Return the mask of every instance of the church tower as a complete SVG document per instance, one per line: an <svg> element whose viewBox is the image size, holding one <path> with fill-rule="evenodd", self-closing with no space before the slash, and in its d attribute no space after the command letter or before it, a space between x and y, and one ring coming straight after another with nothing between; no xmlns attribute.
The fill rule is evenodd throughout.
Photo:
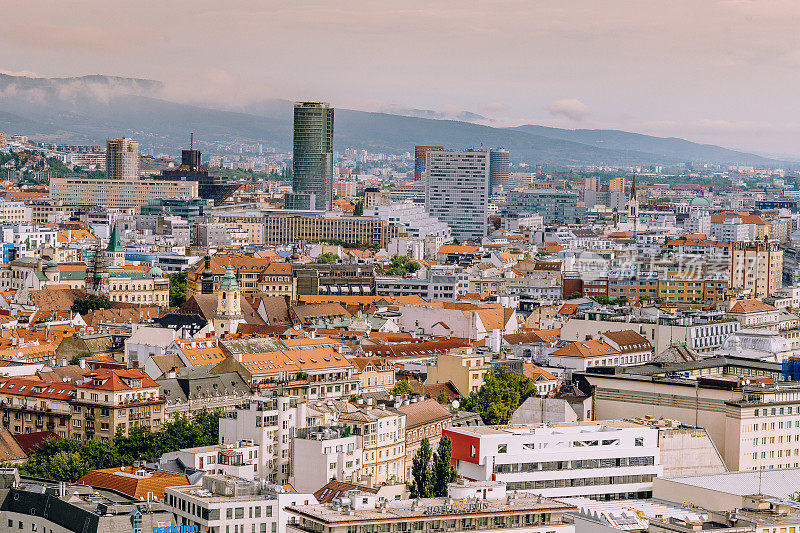
<svg viewBox="0 0 800 533"><path fill-rule="evenodd" d="M234 333L238 330L238 325L244 322L244 318L241 309L241 296L238 283L234 272L229 262L228 267L221 281L218 297L217 310L214 319L214 328L218 335L226 333Z"/></svg>
<svg viewBox="0 0 800 533"><path fill-rule="evenodd" d="M639 205L636 189L636 175L635 172L631 184L630 197L628 203L628 216L635 221L638 219Z"/></svg>
<svg viewBox="0 0 800 533"><path fill-rule="evenodd" d="M125 248L122 244L120 238L117 223L115 223L109 238L109 243L104 252L105 263L108 268L122 268L125 263Z"/></svg>
<svg viewBox="0 0 800 533"><path fill-rule="evenodd" d="M201 294L213 294L214 290L213 275L213 271L211 267L211 262L210 257L207 253L204 259L205 267L201 275Z"/></svg>

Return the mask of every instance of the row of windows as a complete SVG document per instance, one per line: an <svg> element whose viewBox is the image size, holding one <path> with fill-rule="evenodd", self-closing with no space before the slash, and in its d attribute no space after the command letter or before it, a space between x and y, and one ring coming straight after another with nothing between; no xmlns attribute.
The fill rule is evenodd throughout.
<svg viewBox="0 0 800 533"><path fill-rule="evenodd" d="M494 473L512 473L546 471L562 471L582 469L605 468L635 466L654 466L654 456L644 456L642 457L626 457L595 459L588 459L568 461L556 461L502 464L496 464L494 468Z"/></svg>
<svg viewBox="0 0 800 533"><path fill-rule="evenodd" d="M608 476L588 478L561 479L517 482L508 482L506 485L507 490L543 489L606 485L637 483L651 483L656 476L652 474L645 474L643 475L617 476Z"/></svg>

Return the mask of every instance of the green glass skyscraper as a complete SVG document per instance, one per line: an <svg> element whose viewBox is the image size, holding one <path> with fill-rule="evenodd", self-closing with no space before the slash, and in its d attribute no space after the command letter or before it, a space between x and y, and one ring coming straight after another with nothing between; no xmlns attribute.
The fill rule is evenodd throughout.
<svg viewBox="0 0 800 533"><path fill-rule="evenodd" d="M333 149L334 127L334 110L328 103L314 102L297 102L294 107L293 166L293 194L286 196L285 207L289 209L310 209L331 210L333 197Z"/></svg>

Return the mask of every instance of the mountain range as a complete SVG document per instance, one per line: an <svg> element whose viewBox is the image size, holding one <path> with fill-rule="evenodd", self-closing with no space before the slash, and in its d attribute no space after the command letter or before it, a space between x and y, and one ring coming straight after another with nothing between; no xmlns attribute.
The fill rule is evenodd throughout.
<svg viewBox="0 0 800 533"><path fill-rule="evenodd" d="M194 132L199 145L215 142L261 142L280 151L290 151L292 134L292 101L272 99L249 104L236 111L181 103L163 97L163 84L153 80L96 75L72 78L33 78L0 74L0 131L26 134L36 139L73 144L99 144L110 138L127 135L156 150L173 153L186 146L189 132ZM570 166L640 164L671 164L684 162L776 166L781 162L754 154L673 138L664 138L617 130L562 129L533 125L514 127L493 127L468 121L484 119L480 115L464 112L455 120L442 119L436 112L416 109L391 108L395 113L379 113L337 108L335 118L335 144L338 149L351 148L390 153L412 152L414 145L441 145L451 148L503 146L511 152L513 161L557 167Z"/></svg>

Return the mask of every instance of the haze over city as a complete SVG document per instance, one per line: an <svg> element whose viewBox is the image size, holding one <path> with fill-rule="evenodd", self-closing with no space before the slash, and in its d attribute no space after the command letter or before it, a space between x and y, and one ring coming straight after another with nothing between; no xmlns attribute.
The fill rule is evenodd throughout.
<svg viewBox="0 0 800 533"><path fill-rule="evenodd" d="M5 54L3 71L55 78L99 74L158 79L166 83L164 93L169 99L236 109L246 103L269 98L324 100L355 109L403 112L408 109L434 110L443 117L458 117L463 110L483 116L480 122L495 125L541 124L569 128L615 128L663 136L672 136L762 153L795 155L800 128L800 111L794 103L800 63L796 28L800 15L800 4L780 1L582 1L545 2L505 1L485 2L263 2L82 2L77 10L73 4L35 1L5 6L6 26L0 37Z"/></svg>

